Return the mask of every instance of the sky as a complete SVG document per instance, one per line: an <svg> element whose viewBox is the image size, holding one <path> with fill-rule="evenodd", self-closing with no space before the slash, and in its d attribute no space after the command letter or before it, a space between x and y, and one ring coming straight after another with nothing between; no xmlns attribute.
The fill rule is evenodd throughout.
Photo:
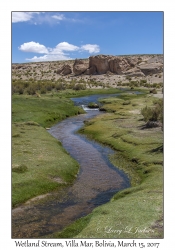
<svg viewBox="0 0 175 250"><path fill-rule="evenodd" d="M47 61L68 60L79 58L87 58L98 54L113 55L153 54L163 54L163 12L157 12L153 11L147 12L109 12L94 12L72 12L12 12L12 63L21 63Z"/></svg>

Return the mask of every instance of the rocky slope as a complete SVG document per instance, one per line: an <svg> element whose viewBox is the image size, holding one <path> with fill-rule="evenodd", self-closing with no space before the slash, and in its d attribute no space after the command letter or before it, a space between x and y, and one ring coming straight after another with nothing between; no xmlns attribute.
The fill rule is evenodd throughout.
<svg viewBox="0 0 175 250"><path fill-rule="evenodd" d="M97 56L92 56L87 59L79 59L67 61L40 62L32 63L12 64L12 79L33 80L50 80L55 81L61 78L69 80L74 78L78 79L82 79L85 81L92 79L95 81L99 81L103 83L109 83L115 85L125 82L129 79L131 80L138 79L145 79L149 83L158 83L163 82L163 55L137 55L123 56L101 55L95 55Z"/></svg>

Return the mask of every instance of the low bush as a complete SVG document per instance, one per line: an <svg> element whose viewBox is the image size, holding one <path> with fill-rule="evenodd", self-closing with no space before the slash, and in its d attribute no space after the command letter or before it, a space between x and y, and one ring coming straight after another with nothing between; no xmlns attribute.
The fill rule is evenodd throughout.
<svg viewBox="0 0 175 250"><path fill-rule="evenodd" d="M157 94L157 92L155 88L151 90L150 89L150 93L155 94Z"/></svg>
<svg viewBox="0 0 175 250"><path fill-rule="evenodd" d="M27 170L28 169L27 166L23 165L19 165L21 166L14 167L12 168L12 172L21 173L25 173Z"/></svg>
<svg viewBox="0 0 175 250"><path fill-rule="evenodd" d="M144 80L140 80L140 84L147 83L147 80L143 79Z"/></svg>
<svg viewBox="0 0 175 250"><path fill-rule="evenodd" d="M128 100L127 100L123 102L123 105L129 105L131 102Z"/></svg>
<svg viewBox="0 0 175 250"><path fill-rule="evenodd" d="M146 107L148 106L144 107L141 111L142 116L143 114L144 120L145 122L152 121L160 121L163 125L163 100L161 99L157 101L154 101L155 107L151 108L152 107Z"/></svg>
<svg viewBox="0 0 175 250"><path fill-rule="evenodd" d="M82 84L78 83L79 84L74 85L73 90L85 90L86 88L86 86Z"/></svg>

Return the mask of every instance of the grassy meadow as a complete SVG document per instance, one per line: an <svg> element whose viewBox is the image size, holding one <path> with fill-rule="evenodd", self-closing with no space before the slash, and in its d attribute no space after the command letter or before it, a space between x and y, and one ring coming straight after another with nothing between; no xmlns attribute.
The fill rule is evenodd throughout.
<svg viewBox="0 0 175 250"><path fill-rule="evenodd" d="M138 95L124 93L119 97L100 100L104 104L103 108L106 112L88 122L79 132L85 134L90 138L109 146L116 150L116 154L111 159L113 164L124 170L130 178L131 182L131 187L115 194L110 202L94 209L92 213L85 217L78 220L60 233L55 233L49 237L68 238L159 238L163 238L163 131L161 127L147 128L141 111L146 106L154 108L159 99L148 94Z"/></svg>
<svg viewBox="0 0 175 250"><path fill-rule="evenodd" d="M74 106L71 100L63 97L55 97L49 94L40 97L25 95L13 95L12 98L12 207L16 206L36 196L47 193L50 191L63 186L64 185L69 184L74 180L79 169L78 163L68 155L66 151L62 147L60 143L47 132L46 128L69 116L76 115L84 112L79 108Z"/></svg>
<svg viewBox="0 0 175 250"><path fill-rule="evenodd" d="M78 163L64 150L59 142L48 133L46 129L60 121L68 117L83 113L85 111L79 107L74 106L69 97L87 95L95 93L103 93L107 91L103 90L96 91L86 90L82 91L68 90L64 90L57 92L48 92L45 94L36 95L20 94L13 94L12 97L12 206L14 207L32 198L69 184L75 179L79 169ZM106 92L109 93L113 93L118 91L113 89Z"/></svg>
<svg viewBox="0 0 175 250"><path fill-rule="evenodd" d="M142 94L138 95L125 91L120 96L101 100L103 113L87 122L79 132L84 134L90 138L110 147L116 150L116 154L112 156L110 160L113 164L127 173L131 181L131 187L115 194L110 202L94 209L92 213L79 219L60 232L45 236L48 238L163 238L163 129L160 127L146 127L146 120L152 118L160 99L156 98L149 90L141 90ZM83 113L82 109L74 106L72 101L68 98L93 94L121 93L120 89L79 90L66 89L55 92L51 91L43 94L39 93L34 95L25 93L21 94L15 92L12 96L12 204L14 208L32 198L70 184L76 177L79 170L79 165L62 147L60 143L48 133L46 129L67 117ZM156 113L158 120L163 119Z"/></svg>

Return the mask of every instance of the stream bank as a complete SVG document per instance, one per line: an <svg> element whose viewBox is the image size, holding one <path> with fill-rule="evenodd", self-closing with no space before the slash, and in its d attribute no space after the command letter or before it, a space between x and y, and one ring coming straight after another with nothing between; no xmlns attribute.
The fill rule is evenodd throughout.
<svg viewBox="0 0 175 250"><path fill-rule="evenodd" d="M44 196L38 202L28 203L17 208L12 211L13 228L12 229L14 238L37 238L60 231L66 226L70 224L77 219L89 214L94 208L109 201L114 194L120 190L129 187L130 183L128 177L123 172L119 170L110 163L108 156L114 153L110 148L104 147L99 144L89 140L83 136L76 134L76 131L82 127L85 121L100 114L99 110L91 110L86 113L73 117L69 118L52 127L48 132L63 143L62 144L72 157L78 161L81 167L77 178L70 187L64 187L58 191L51 192L48 196Z"/></svg>

